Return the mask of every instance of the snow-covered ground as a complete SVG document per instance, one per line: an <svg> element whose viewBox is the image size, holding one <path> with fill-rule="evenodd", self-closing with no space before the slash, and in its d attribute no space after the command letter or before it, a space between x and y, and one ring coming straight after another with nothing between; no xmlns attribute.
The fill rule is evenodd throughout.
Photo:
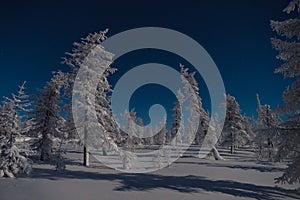
<svg viewBox="0 0 300 200"><path fill-rule="evenodd" d="M232 157L226 149L222 149L221 154L227 159L223 161L217 161L210 159L200 159L195 157L188 153L183 157L169 167L149 174L128 174L119 172L104 166L96 160L92 159L90 168L81 166L81 149L79 148L68 152L67 156L68 160L67 170L63 172L56 172L53 166L46 164L34 164L34 169L29 178L7 179L0 179L0 199L3 200L39 200L82 199L86 200L93 199L97 200L112 199L130 200L135 199L141 199L145 200L156 199L211 199L215 200L220 199L300 199L300 194L294 190L300 185L278 185L274 184L274 178L280 176L285 165L279 164L261 163L255 160L253 151L246 149L240 149Z"/></svg>

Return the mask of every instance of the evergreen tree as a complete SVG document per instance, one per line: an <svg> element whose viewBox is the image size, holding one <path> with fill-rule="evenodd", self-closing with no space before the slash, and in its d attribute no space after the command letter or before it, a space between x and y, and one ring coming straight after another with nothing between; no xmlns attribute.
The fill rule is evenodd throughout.
<svg viewBox="0 0 300 200"><path fill-rule="evenodd" d="M185 130L183 119L184 118L182 110L180 105L183 105L185 98L183 94L180 89L177 92L176 97L178 101L178 103L176 107L177 112L178 111L176 115L173 115L176 117L173 119L178 120L173 122L173 125L176 121L176 130L174 138L175 141L171 144L173 144L173 151L176 151L176 154L180 156L180 157L182 156L184 152L182 151L180 147L182 146L183 142L184 128ZM180 115L177 115L178 114Z"/></svg>
<svg viewBox="0 0 300 200"><path fill-rule="evenodd" d="M78 109L83 111L83 120L77 124L77 131L82 132L84 136L82 139L84 143L84 165L89 165L88 160L89 155L88 154L87 143L96 148L101 147L105 155L109 149L115 152L119 152L115 142L120 135L118 126L112 115L110 105L110 99L107 93L111 92L111 87L107 79L109 75L115 72L115 69L108 66L111 64L113 55L105 50L101 44L106 38L105 34L109 31L107 30L97 33L90 34L79 42L74 42L74 48L71 53L67 53L67 58L64 58L63 62L71 67L72 71L69 75L70 87L69 92L73 92L73 94L81 95L82 96L76 100L81 102L77 102ZM98 121L90 122L87 120L92 118L92 116L87 116L90 110L95 110ZM100 126L99 134L99 136L88 134L89 130ZM92 75L99 80L96 89L96 94L94 91L94 80L87 79ZM97 69L99 67L105 71L103 75L100 78ZM79 69L82 69L82 77L76 77ZM78 84L78 88L74 88L75 79ZM94 58L91 54L95 54ZM94 98L96 102L92 102Z"/></svg>
<svg viewBox="0 0 300 200"><path fill-rule="evenodd" d="M19 140L23 142L18 142L17 139L20 139L24 130L24 124L22 120L25 116L25 114L28 110L29 105L28 96L24 93L25 87L25 82L18 88L20 88L17 94L12 94L12 98L5 98L5 100L0 108L0 134L0 177L6 176L11 178L17 176L21 174L29 174L31 170L31 165L28 159L26 158L29 151L28 147L25 143L25 140Z"/></svg>
<svg viewBox="0 0 300 200"><path fill-rule="evenodd" d="M0 111L1 111L0 115L1 117L0 121L0 125L1 129L0 128L1 135L6 137L10 143L14 142L14 138L20 133L16 132L16 129L18 129L19 122L18 118L14 118L16 117L16 110L14 109L14 105L12 100L8 98L6 98L5 101L2 102L2 105Z"/></svg>
<svg viewBox="0 0 300 200"><path fill-rule="evenodd" d="M0 136L0 177L4 177L5 176L11 178L24 174L27 175L31 172L32 167L30 162L23 153L17 146L16 142L11 143L7 138L2 136L1 138Z"/></svg>
<svg viewBox="0 0 300 200"><path fill-rule="evenodd" d="M190 139L194 140L197 145L201 145L203 143L204 139L207 135L207 130L208 132L210 117L209 119L209 114L203 109L202 105L202 101L199 95L199 90L198 83L195 78L195 72L191 73L188 72L188 68L186 68L182 65L180 65L181 72L182 76L182 80L184 87L185 92L184 94L185 98L188 98L190 103L187 108L190 115L188 118L187 123L186 132L189 136L184 138L190 141ZM220 155L216 147L214 146L212 150L213 155L216 160L221 160L223 159ZM216 144L216 140L213 139L214 138L216 139L214 135L211 135L210 135L208 139L210 143ZM191 132L196 132L195 138L190 138L192 137ZM199 116L198 127L197 125L196 118L197 114ZM217 128L215 127L209 127L212 128ZM212 131L213 134L216 132ZM191 95L191 94L195 94L196 95ZM197 128L197 130L194 129Z"/></svg>
<svg viewBox="0 0 300 200"><path fill-rule="evenodd" d="M32 121L32 126L31 130L32 134L41 139L39 141L36 145L37 148L40 152L40 161L50 161L52 156L52 150L53 140L52 142L53 137L57 137L61 138L63 137L63 133L62 129L65 121L61 115L62 109L61 111L61 106L62 102L60 97L61 81L64 81L64 79L61 79L59 72L58 74L54 74L53 78L44 86L44 88L39 90L39 94L32 95L34 99L34 108L31 114L33 115L31 119Z"/></svg>
<svg viewBox="0 0 300 200"><path fill-rule="evenodd" d="M125 122L124 126L123 124L123 129L125 133L126 134L127 134L126 140L124 148L124 150L134 152L136 145L134 141L135 134L136 136L138 131L134 125L134 124L136 121L136 112L133 110L130 111L132 112L125 111L125 112L122 116Z"/></svg>
<svg viewBox="0 0 300 200"><path fill-rule="evenodd" d="M181 117L181 110L179 101L176 101L174 104L174 106L172 110L173 112L173 124L172 122L170 133L171 131L171 138L174 138L176 135L178 131L180 125Z"/></svg>
<svg viewBox="0 0 300 200"><path fill-rule="evenodd" d="M125 111L125 112L122 116L125 121L125 124L123 125L123 129L125 133L127 135L124 147L124 151L122 152L121 157L123 164L123 168L126 169L130 169L132 165L132 160L136 159L135 155L133 153L135 150L136 145L134 142L134 136L137 135L137 131L134 125L134 124L136 121L136 114L133 109L131 112Z"/></svg>
<svg viewBox="0 0 300 200"><path fill-rule="evenodd" d="M257 99L258 109L257 107L258 116L256 122L256 130L255 128L256 135L255 142L258 148L258 152L257 152L259 160L260 159L264 159L273 160L276 150L280 142L279 139L279 129L280 120L278 116L271 109L269 105L264 105L263 107L260 103L260 102L258 94L257 95Z"/></svg>
<svg viewBox="0 0 300 200"><path fill-rule="evenodd" d="M226 147L229 143L231 149L231 153L233 154L236 147L242 146L248 142L250 138L248 134L245 130L245 119L240 113L240 107L234 96L228 95L226 97L226 103L227 107L225 120L224 127L222 133L222 139L221 144Z"/></svg>
<svg viewBox="0 0 300 200"><path fill-rule="evenodd" d="M271 21L271 28L278 34L279 38L272 38L271 41L274 49L276 49L279 53L276 57L284 62L283 64L275 70L275 73L282 73L285 78L293 78L294 82L283 92L283 99L286 104L278 109L281 113L291 116L281 125L281 143L277 155L277 159L281 159L288 158L293 160L282 176L277 179L278 182L287 183L300 183L300 166L299 162L300 158L300 119L299 115L300 111L300 72L300 21L299 17L300 11L300 0L292 0L283 11L289 14L290 13L296 10L297 12L296 17L282 21Z"/></svg>
<svg viewBox="0 0 300 200"><path fill-rule="evenodd" d="M200 145L204 139L205 135L206 136L209 124L209 116L207 112L203 109L202 105L202 101L199 95L199 89L198 84L194 76L195 76L195 72L191 73L188 72L189 69L184 67L185 66L181 65L180 64L181 74L184 78L182 79L185 89L185 96L190 98L194 96L189 95L193 93L196 95L196 99L191 99L191 104L189 107L189 112L191 113L195 112L199 113L199 120L198 129L196 133L195 140L196 144ZM195 126L196 121L192 123L193 119L191 117L196 116L193 113L193 116L190 116L188 120L188 127L190 127L190 129ZM190 107L193 105L197 107L194 108ZM189 84L185 83L185 80L187 80Z"/></svg>
<svg viewBox="0 0 300 200"><path fill-rule="evenodd" d="M221 132L221 129L219 120L217 114L215 114L212 119L211 124L209 127L210 130L211 128L210 135L206 136L208 137L207 139L208 143L212 144L216 144L218 140L217 134L215 133L220 132ZM224 160L224 159L219 153L215 146L213 146L211 153L212 153L215 160Z"/></svg>
<svg viewBox="0 0 300 200"><path fill-rule="evenodd" d="M137 137L135 138L135 142L138 146L143 145L147 144L145 142L145 138L142 137L148 136L147 135L147 131L144 131L144 123L142 119L143 118L137 117L136 116L136 121L135 119L137 126L138 124L137 129Z"/></svg>
<svg viewBox="0 0 300 200"><path fill-rule="evenodd" d="M168 130L167 130L165 122L166 122L166 118L164 116L159 125L159 130L158 128L159 132L155 135L156 140L156 144L161 145L161 146L165 144L166 142Z"/></svg>
<svg viewBox="0 0 300 200"><path fill-rule="evenodd" d="M137 126L136 135L137 133L136 137L133 138L133 143L137 146L138 146L142 145L143 141L143 139L139 136L143 136L145 135L144 130L144 124L142 118L138 117L135 116L136 119L135 120L136 125L139 125ZM135 114L136 116L136 113Z"/></svg>
<svg viewBox="0 0 300 200"><path fill-rule="evenodd" d="M148 146L150 146L154 144L154 139L153 135L152 137L153 133L152 127L149 126L146 130L146 135L149 137L144 138L144 144Z"/></svg>
<svg viewBox="0 0 300 200"><path fill-rule="evenodd" d="M23 135L24 131L25 133L26 131L25 123L27 114L29 111L30 104L28 95L26 94L25 93L25 86L26 82L23 83L23 84L19 86L19 90L16 94L12 94L12 98L5 97L5 101L4 99L3 104L1 107L0 131L0 135L4 135L8 138L11 143L13 143L16 137L19 136Z"/></svg>

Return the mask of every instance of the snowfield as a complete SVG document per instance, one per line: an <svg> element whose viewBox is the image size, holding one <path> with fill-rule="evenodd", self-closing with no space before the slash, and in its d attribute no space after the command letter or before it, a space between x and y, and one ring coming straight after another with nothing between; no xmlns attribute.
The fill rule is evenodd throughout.
<svg viewBox="0 0 300 200"><path fill-rule="evenodd" d="M122 173L104 166L96 160L92 158L90 167L85 167L81 166L81 162L82 152L80 147L76 147L75 150L69 150L66 156L68 164L65 171L55 171L54 166L42 163L34 164L32 173L30 177L13 179L4 178L0 179L0 200L35 200L70 199L74 200L79 199L91 200L120 199L124 200L141 199L149 200L152 199L210 199L214 200L221 199L300 199L300 195L296 190L300 185L280 185L274 184L274 179L282 174L282 170L286 167L284 164L274 164L259 162L255 160L253 151L248 149L243 149L237 150L233 156L229 154L229 149L220 149L220 152L226 160L218 161L208 158L204 159L200 159L194 156L191 151L167 168L148 174L130 174Z"/></svg>

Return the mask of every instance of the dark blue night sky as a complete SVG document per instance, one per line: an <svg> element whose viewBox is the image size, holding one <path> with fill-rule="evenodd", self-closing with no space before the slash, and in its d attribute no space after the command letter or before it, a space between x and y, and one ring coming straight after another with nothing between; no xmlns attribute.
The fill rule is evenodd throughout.
<svg viewBox="0 0 300 200"><path fill-rule="evenodd" d="M227 92L235 96L241 106L242 112L250 116L255 113L256 105L255 93L259 93L263 103L267 103L274 107L282 103L281 95L289 80L284 80L282 74L274 74L274 69L281 64L275 57L277 52L271 48L270 38L277 35L269 28L270 19L281 20L289 17L281 11L289 1L281 0L263 0L243 1L239 0L167 1L88 1L15 1L11 1L1 1L0 12L0 64L1 68L0 81L0 96L6 96L17 90L17 86L21 84L24 80L28 81L28 92L35 93L37 88L43 87L44 83L50 79L51 72L59 69L65 71L69 68L60 64L61 58L66 51L71 51L73 43L89 33L110 28L108 36L133 28L152 26L170 28L181 32L191 37L200 43L209 53L217 65L223 78ZM113 65L120 71L111 78L112 83L130 68L143 63L155 61L166 64L178 69L178 61L188 65L184 60L175 57L164 52L144 51L138 51L122 58ZM167 92L159 92L166 90L157 86L146 86L139 89L132 98L132 103L140 113L153 103L162 103L171 108L174 97ZM205 86L201 84L200 92L205 106L209 105L209 98ZM200 84L202 80L198 74Z"/></svg>

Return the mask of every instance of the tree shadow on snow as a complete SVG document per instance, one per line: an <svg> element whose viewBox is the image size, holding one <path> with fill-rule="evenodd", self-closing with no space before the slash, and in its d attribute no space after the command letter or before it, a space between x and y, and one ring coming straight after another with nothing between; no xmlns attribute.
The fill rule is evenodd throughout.
<svg viewBox="0 0 300 200"><path fill-rule="evenodd" d="M31 176L33 178L47 179L51 180L72 179L80 179L101 180L118 182L120 185L113 190L118 191L149 191L155 189L166 189L186 193L199 193L204 191L222 193L234 196L270 200L289 197L292 198L299 198L295 190L289 190L278 187L264 186L259 186L254 184L225 180L210 180L204 177L196 176L173 176L154 174L126 174L122 173L104 174L82 171L72 171L66 170L62 172L56 172L50 169L46 169L36 168Z"/></svg>
<svg viewBox="0 0 300 200"><path fill-rule="evenodd" d="M205 165L209 167L223 167L233 169L251 170L255 170L261 172L283 172L284 169L281 167L269 165L263 166L244 165L233 164L219 163L199 162L191 162L177 161L178 164L190 164L194 165L196 164L201 165Z"/></svg>

